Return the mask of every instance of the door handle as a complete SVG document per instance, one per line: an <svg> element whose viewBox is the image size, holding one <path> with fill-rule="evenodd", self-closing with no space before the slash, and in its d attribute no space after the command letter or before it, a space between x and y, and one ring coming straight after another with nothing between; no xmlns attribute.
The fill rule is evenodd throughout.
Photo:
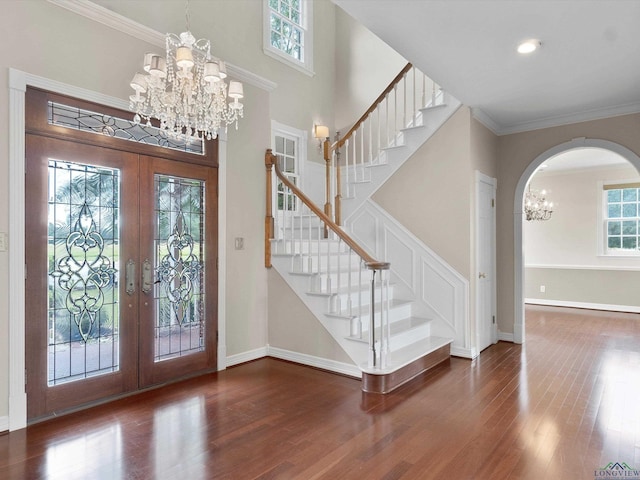
<svg viewBox="0 0 640 480"><path fill-rule="evenodd" d="M129 259L126 264L125 269L125 281L126 293L131 296L135 293L135 262L131 259Z"/></svg>
<svg viewBox="0 0 640 480"><path fill-rule="evenodd" d="M148 295L151 291L153 287L152 278L152 269L151 262L146 258L142 264L142 284L141 288L142 292Z"/></svg>
<svg viewBox="0 0 640 480"><path fill-rule="evenodd" d="M485 278L487 277L486 273L480 272L479 274L479 278Z"/></svg>

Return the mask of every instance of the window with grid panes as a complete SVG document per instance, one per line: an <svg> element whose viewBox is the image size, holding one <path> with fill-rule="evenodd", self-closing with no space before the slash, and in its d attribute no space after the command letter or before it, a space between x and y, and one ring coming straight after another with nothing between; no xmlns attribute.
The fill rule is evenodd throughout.
<svg viewBox="0 0 640 480"><path fill-rule="evenodd" d="M296 67L308 73L312 73L312 45L311 22L311 0L265 0L265 46L265 52Z"/></svg>
<svg viewBox="0 0 640 480"><path fill-rule="evenodd" d="M604 185L606 250L607 254L640 254L640 183L632 184Z"/></svg>
<svg viewBox="0 0 640 480"><path fill-rule="evenodd" d="M298 148L296 139L275 133L274 137L275 143L273 152L279 159L281 169L284 174L294 185L299 186L299 178L297 152ZM277 206L278 210L284 210L293 211L297 209L297 204L296 197L286 188L282 182L277 181Z"/></svg>

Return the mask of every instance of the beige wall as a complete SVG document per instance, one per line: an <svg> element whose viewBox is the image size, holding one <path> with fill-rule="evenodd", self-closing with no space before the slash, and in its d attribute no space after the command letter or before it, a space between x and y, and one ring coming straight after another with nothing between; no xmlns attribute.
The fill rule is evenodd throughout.
<svg viewBox="0 0 640 480"><path fill-rule="evenodd" d="M470 285L469 317L471 343L475 345L476 332L475 325L475 269L475 192L476 170L494 179L497 174L498 139L493 133L472 117L469 108L461 107L410 159L406 161L392 177L374 194L373 199L468 280Z"/></svg>
<svg viewBox="0 0 640 480"><path fill-rule="evenodd" d="M599 304L618 307L623 306L640 307L640 297L638 293L640 286L640 271L612 270L604 268L597 269L571 268L526 268L525 275L525 298L534 299L532 303L550 301L566 302L588 304ZM540 292L540 285L545 285L545 293Z"/></svg>
<svg viewBox="0 0 640 480"><path fill-rule="evenodd" d="M471 197L474 173L470 158L470 128L471 118L469 108L462 107L423 145L398 170L373 196L374 200L467 279L470 279L471 263L470 251L471 225Z"/></svg>
<svg viewBox="0 0 640 480"><path fill-rule="evenodd" d="M498 314L497 318L499 330L508 333L513 332L515 314L514 295L515 270L514 259L514 198L518 181L528 166L540 155L552 148L577 138L600 139L618 143L640 156L640 114L634 114L562 126L503 136L499 138L499 147L497 213Z"/></svg>
<svg viewBox="0 0 640 480"><path fill-rule="evenodd" d="M472 117L470 125L470 139L471 145L470 152L472 160L472 165L474 169L492 178L497 178L498 137L481 123Z"/></svg>
<svg viewBox="0 0 640 480"><path fill-rule="evenodd" d="M554 202L554 212L548 221L525 221L523 225L523 240L525 256L525 265L537 266L544 265L562 266L623 267L635 266L640 269L640 257L603 256L598 249L598 234L602 232L602 226L598 224L598 211L602 204L602 182L628 182L640 180L639 173L628 163L626 167L616 168L577 170L555 174L537 173L531 181L532 188L549 192L547 196L549 200Z"/></svg>
<svg viewBox="0 0 640 480"><path fill-rule="evenodd" d="M270 292L277 291L279 295L277 299L271 296L268 309L269 323L268 327L269 341L270 346L345 363L354 364L351 359L311 312L275 270L271 268L268 275L268 279Z"/></svg>
<svg viewBox="0 0 640 480"><path fill-rule="evenodd" d="M403 57L363 26L339 8L336 8L336 54L335 61L336 65L335 116L335 127L344 133L356 122L408 62Z"/></svg>
<svg viewBox="0 0 640 480"><path fill-rule="evenodd" d="M227 190L227 236L226 319L227 345L227 355L233 355L264 347L267 343L268 295L279 296L279 291L268 293L267 270L263 267L264 171L264 150L270 145L270 119L309 131L316 119L333 119L334 45L335 6L327 0L316 0L314 10L316 26L315 76L308 76L264 55L262 51L262 3L255 0L220 0L213 2L193 0L191 4L191 29L197 37L206 37L211 40L213 53L238 66L278 83L278 88L270 93L245 84L245 116L238 131L230 129L228 137ZM42 0L12 2L0 18L0 29L10 41L0 44L0 120L0 232L8 232L8 68L12 67L25 72L126 100L131 93L128 83L133 74L140 69L144 53L158 48ZM145 25L161 32L170 31L178 33L184 29L184 0L158 2L141 0L134 2L127 1L99 2L141 21ZM9 281L8 262L10 252L0 252L0 418L8 414L8 287ZM233 250L234 237L245 237L245 250ZM215 5L216 13L205 11Z"/></svg>
<svg viewBox="0 0 640 480"><path fill-rule="evenodd" d="M525 298L532 299L604 304L608 305L635 306L640 305L638 290L640 286L640 257L606 256L599 250L598 237L604 236L598 218L598 211L602 206L602 183L639 181L639 175L635 168L628 164L621 167L597 168L536 174L531 181L531 187L538 190L547 189L549 200L554 202L554 212L550 220L539 222L523 222L523 239L525 258ZM545 292L540 292L540 286L545 286ZM624 270L634 268L636 272Z"/></svg>

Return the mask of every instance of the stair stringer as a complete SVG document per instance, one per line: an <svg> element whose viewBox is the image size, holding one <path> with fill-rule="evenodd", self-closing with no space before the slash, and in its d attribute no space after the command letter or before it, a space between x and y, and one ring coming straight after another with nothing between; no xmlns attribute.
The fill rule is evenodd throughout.
<svg viewBox="0 0 640 480"><path fill-rule="evenodd" d="M391 263L391 282L403 286L403 299L412 300L416 315L430 318L432 335L442 337L449 337L454 339L451 349L452 355L473 359L479 354L471 342L469 314L469 281L413 234L385 210L369 198L346 221L345 230L377 257Z"/></svg>
<svg viewBox="0 0 640 480"><path fill-rule="evenodd" d="M421 109L417 117L411 121L409 127L398 132L388 148L382 150L381 156L373 161L373 166L365 167L369 172L368 181L353 183L343 186L343 192L351 192L350 196L344 193L342 201L342 216L346 220L389 179L403 163L409 159L458 109L463 104L449 94L443 96L446 103ZM346 183L346 176L344 172L341 177Z"/></svg>

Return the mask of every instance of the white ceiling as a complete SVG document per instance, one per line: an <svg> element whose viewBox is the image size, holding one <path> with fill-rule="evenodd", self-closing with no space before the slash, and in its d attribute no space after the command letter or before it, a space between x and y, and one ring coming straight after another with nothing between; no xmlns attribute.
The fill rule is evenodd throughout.
<svg viewBox="0 0 640 480"><path fill-rule="evenodd" d="M342 8L473 110L475 116L496 133L503 134L628 113L640 112L640 0L333 0ZM542 41L542 48L528 56L518 55L515 50L518 43L526 38L536 38Z"/></svg>

